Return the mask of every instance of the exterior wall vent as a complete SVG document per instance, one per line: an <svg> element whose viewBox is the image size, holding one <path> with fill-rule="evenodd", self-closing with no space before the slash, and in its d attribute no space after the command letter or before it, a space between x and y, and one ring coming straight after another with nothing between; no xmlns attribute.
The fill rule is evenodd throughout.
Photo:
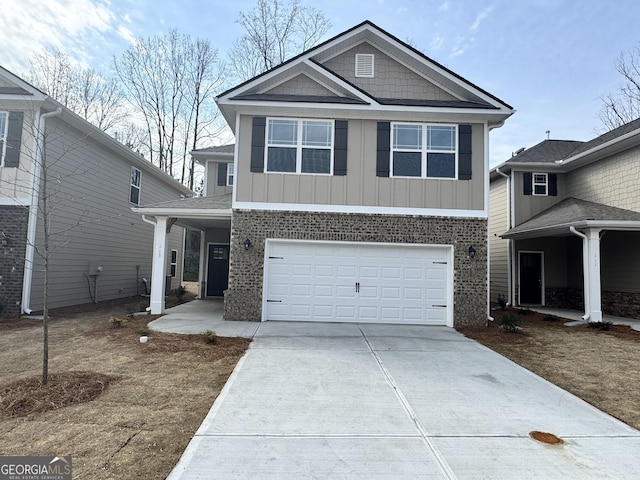
<svg viewBox="0 0 640 480"><path fill-rule="evenodd" d="M361 77L374 78L374 54L355 54L355 77Z"/></svg>

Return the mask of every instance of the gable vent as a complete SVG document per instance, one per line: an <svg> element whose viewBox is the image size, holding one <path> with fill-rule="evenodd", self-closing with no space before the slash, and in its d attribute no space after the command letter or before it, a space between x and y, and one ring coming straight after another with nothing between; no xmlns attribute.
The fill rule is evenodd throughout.
<svg viewBox="0 0 640 480"><path fill-rule="evenodd" d="M374 54L356 54L355 59L355 77L363 77L374 78Z"/></svg>

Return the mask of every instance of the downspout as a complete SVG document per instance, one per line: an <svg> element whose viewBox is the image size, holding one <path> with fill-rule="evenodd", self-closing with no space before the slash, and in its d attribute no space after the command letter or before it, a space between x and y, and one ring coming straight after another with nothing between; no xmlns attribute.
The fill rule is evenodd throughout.
<svg viewBox="0 0 640 480"><path fill-rule="evenodd" d="M590 317L590 301L588 292L590 279L589 277L588 252L589 249L588 238L585 234L576 230L574 226L570 226L570 231L583 239L583 276L584 280L583 287L583 291L585 315L581 316L584 321L589 321Z"/></svg>
<svg viewBox="0 0 640 480"><path fill-rule="evenodd" d="M28 315L32 313L30 306L33 272L33 264L35 251L36 231L38 215L39 192L43 163L46 160L43 154L45 147L45 128L46 124L45 120L50 117L59 116L62 112L62 107L58 107L53 111L39 115L38 124L38 137L35 141L41 144L36 147L35 158L33 158L31 176L32 181L31 190L31 200L29 208L27 239L25 255L25 263L23 280L22 299L22 304L21 308L22 312Z"/></svg>
<svg viewBox="0 0 640 480"><path fill-rule="evenodd" d="M507 275L507 280L508 284L507 293L507 299L506 306L512 306L512 249L513 251L512 243L512 239L508 239L507 250L508 248L507 257L508 264ZM511 177L503 172L497 167L495 172L507 179L507 230L511 230L511 210L512 206L511 195Z"/></svg>

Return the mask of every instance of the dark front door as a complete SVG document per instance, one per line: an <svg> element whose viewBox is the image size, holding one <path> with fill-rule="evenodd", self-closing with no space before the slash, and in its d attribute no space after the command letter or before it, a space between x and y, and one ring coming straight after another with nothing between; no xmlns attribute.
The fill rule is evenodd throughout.
<svg viewBox="0 0 640 480"><path fill-rule="evenodd" d="M222 296L224 291L228 288L229 260L229 245L209 244L208 249L208 267L206 293L207 296Z"/></svg>
<svg viewBox="0 0 640 480"><path fill-rule="evenodd" d="M520 303L530 305L542 305L542 252L520 252Z"/></svg>

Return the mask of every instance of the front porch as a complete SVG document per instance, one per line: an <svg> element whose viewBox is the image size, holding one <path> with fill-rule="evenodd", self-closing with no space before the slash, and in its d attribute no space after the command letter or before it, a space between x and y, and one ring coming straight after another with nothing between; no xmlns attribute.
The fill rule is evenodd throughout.
<svg viewBox="0 0 640 480"><path fill-rule="evenodd" d="M576 199L568 198L500 236L511 241L511 276L510 295L513 305L582 310L581 320L601 323L606 315L621 318L640 319L640 213Z"/></svg>
<svg viewBox="0 0 640 480"><path fill-rule="evenodd" d="M133 211L142 215L143 219L154 227L153 260L150 299L150 313L161 314L165 312L165 301L164 280L169 263L166 245L168 232L175 225L200 232L200 257L198 281L199 285L198 298L221 297L228 284L229 263L231 243L230 239L231 225L231 194L224 194L195 198L187 198L159 204L133 208Z"/></svg>

